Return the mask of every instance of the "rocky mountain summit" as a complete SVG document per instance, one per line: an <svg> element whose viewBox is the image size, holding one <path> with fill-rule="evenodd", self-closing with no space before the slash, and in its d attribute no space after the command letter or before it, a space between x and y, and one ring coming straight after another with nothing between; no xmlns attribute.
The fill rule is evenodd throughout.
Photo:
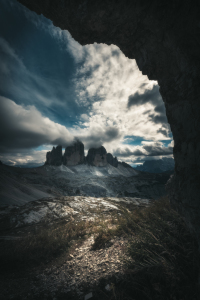
<svg viewBox="0 0 200 300"><path fill-rule="evenodd" d="M49 165L58 166L62 165L62 164L66 166L75 166L81 164L87 164L93 166L100 167L104 167L108 165L109 164L117 168L118 166L118 162L117 157L113 157L112 153L107 153L106 149L102 146L98 148L90 148L86 157L84 155L84 144L80 141L76 140L72 145L66 147L64 155L62 155L62 146L60 145L55 148L54 146L52 150L52 151L47 152L45 165Z"/></svg>
<svg viewBox="0 0 200 300"><path fill-rule="evenodd" d="M61 165L63 160L62 155L62 145L61 147L60 145L55 148L54 146L52 150L52 151L47 152L46 157L46 162L45 164L58 166Z"/></svg>
<svg viewBox="0 0 200 300"><path fill-rule="evenodd" d="M102 146L98 148L93 148L89 149L88 154L86 157L86 162L90 165L96 166L98 167L102 167L107 165L107 153L106 149Z"/></svg>
<svg viewBox="0 0 200 300"><path fill-rule="evenodd" d="M142 166L137 166L136 169L137 170L145 172L154 173L160 173L168 171L173 171L175 166L174 159L172 158L161 158L163 159L155 160L145 161Z"/></svg>
<svg viewBox="0 0 200 300"><path fill-rule="evenodd" d="M63 165L70 166L76 165L84 163L84 144L82 142L78 141L76 141L73 145L66 147L65 152L63 158Z"/></svg>

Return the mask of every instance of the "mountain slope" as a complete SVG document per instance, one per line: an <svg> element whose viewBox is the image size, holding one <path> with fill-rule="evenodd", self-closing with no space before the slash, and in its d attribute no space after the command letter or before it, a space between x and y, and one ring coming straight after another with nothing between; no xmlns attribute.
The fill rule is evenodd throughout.
<svg viewBox="0 0 200 300"><path fill-rule="evenodd" d="M135 197L143 199L155 199L165 195L165 184L169 177L169 175L154 174L147 174L139 172L131 168L127 168L120 164L116 168L108 164L106 167L96 167L83 164L69 167L63 165L59 166L44 166L32 169L19 168L2 165L0 167L0 178L1 182L0 187L0 206L11 205L22 205L28 202L48 197L73 196L78 195L82 196L101 197Z"/></svg>
<svg viewBox="0 0 200 300"><path fill-rule="evenodd" d="M175 165L174 160L173 158L164 158L157 160L153 160L145 161L142 166L137 166L136 169L137 170L145 172L156 173L160 173L173 170Z"/></svg>

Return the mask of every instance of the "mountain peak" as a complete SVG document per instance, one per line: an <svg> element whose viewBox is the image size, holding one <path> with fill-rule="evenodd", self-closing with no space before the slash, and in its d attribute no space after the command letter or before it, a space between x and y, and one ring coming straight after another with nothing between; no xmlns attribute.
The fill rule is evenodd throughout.
<svg viewBox="0 0 200 300"><path fill-rule="evenodd" d="M45 165L50 165L59 166L63 164L63 165L68 166L75 166L81 164L87 164L92 166L101 167L107 166L108 164L113 166L117 168L119 163L117 159L117 157L113 157L112 153L107 153L107 152L104 146L101 146L97 148L90 148L86 157L84 155L84 145L81 141L77 140L71 145L66 147L65 149L64 156L62 153L62 146L60 145L57 146L52 148L52 151L47 152ZM124 166L132 168L131 166L123 162Z"/></svg>

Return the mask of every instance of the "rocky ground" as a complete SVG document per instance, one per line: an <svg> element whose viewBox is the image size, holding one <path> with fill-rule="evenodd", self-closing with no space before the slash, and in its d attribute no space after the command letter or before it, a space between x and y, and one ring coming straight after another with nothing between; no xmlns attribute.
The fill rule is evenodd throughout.
<svg viewBox="0 0 200 300"><path fill-rule="evenodd" d="M0 281L0 299L71 299L75 300L84 299L115 299L115 290L119 282L123 282L127 275L127 263L132 260L127 251L129 241L127 235L112 235L117 225L115 220L129 212L149 206L156 199L165 194L165 184L169 177L169 174L152 174L137 172L133 169L121 166L117 168L109 166L99 168L84 165L73 167L60 166L60 167L47 166L31 169L23 169L0 165L0 258L1 262ZM102 236L102 230L106 229L109 238ZM100 236L100 241L96 239Z"/></svg>
<svg viewBox="0 0 200 300"><path fill-rule="evenodd" d="M125 275L125 260L132 260L126 254L127 239L119 238L113 238L105 248L98 250L91 250L95 238L91 236L80 246L74 249L73 254L66 255L66 260L62 262L62 265L54 263L41 271L41 269L35 270L37 269L17 273L13 270L10 274L0 274L1 279L0 290L1 299L81 299L85 299L85 296L91 293L95 295L96 291L96 287L100 285L103 292L112 292L113 285Z"/></svg>
<svg viewBox="0 0 200 300"><path fill-rule="evenodd" d="M117 282L123 278L127 261L132 259L126 253L128 241L127 237L119 236L121 237L114 236L102 247L93 249L94 243L94 239L99 233L95 232L83 238L71 239L69 243L69 250L64 254L60 260L51 261L36 267L31 266L29 270L23 266L18 270L11 266L0 272L1 282L0 288L1 292L1 299L86 299L85 296L97 293L97 287L101 286L102 293L112 294L114 286ZM22 240L34 235L37 231L46 226L48 226L50 232L54 230L54 224L61 222L70 222L75 225L81 222L90 222L90 227L99 227L102 221L110 225L106 225L111 229L116 227L109 221L113 212L119 216L126 210L132 210L150 205L152 200L126 197L122 198L115 198L109 197L99 198L80 196L63 197L47 198L27 203L26 205L18 207L11 206L2 208L0 212L0 222L1 226L0 235L0 247L5 243Z"/></svg>
<svg viewBox="0 0 200 300"><path fill-rule="evenodd" d="M152 200L146 199L125 197L123 198L118 198L108 197L100 198L81 196L61 196L63 197L49 198L45 198L30 202L23 206L9 206L0 209L0 215L1 232L8 230L15 230L19 228L37 224L48 223L63 220L67 221L72 220L80 221L85 220L94 220L100 216L109 217L111 212L116 211L119 215L125 209L133 209L136 207L143 207L150 204Z"/></svg>
<svg viewBox="0 0 200 300"><path fill-rule="evenodd" d="M123 276L125 271L125 259L130 260L131 258L126 255L125 251L128 240L121 238L115 238L110 241L106 248L94 251L90 251L94 242L94 237L92 236L86 240L81 247L75 248L75 251L70 256L70 260L67 261L60 267L49 268L45 269L43 274L40 274L36 277L40 283L39 287L33 284L32 289L35 295L41 295L41 286L44 294L48 295L50 293L53 297L61 286L60 292L66 295L75 292L83 300L84 296L90 293L95 293L95 286L100 284L100 282L103 278L105 284L103 288L106 290L111 291L114 279L115 277L115 281Z"/></svg>
<svg viewBox="0 0 200 300"><path fill-rule="evenodd" d="M198 256L197 245L187 230L181 217L171 210L168 199L155 200L126 197L108 197L62 196L60 197L50 197L30 202L18 207L14 206L2 207L0 213L0 299L27 300L89 300L132 300L136 299L149 300L181 300L191 299L198 300L196 276L198 269Z"/></svg>

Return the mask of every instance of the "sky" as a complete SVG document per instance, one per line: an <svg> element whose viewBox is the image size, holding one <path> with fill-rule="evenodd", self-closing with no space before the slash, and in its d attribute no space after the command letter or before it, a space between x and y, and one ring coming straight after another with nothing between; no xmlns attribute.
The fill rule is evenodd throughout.
<svg viewBox="0 0 200 300"><path fill-rule="evenodd" d="M64 148L74 142L77 138L84 143L86 155L89 148L103 145L107 151L118 157L118 161L124 161L134 166L142 163L146 160L159 159L163 157L173 157L173 137L166 116L164 103L159 92L159 87L156 81L151 81L139 71L135 59L128 59L116 45L94 44L83 46L73 39L69 32L54 26L51 21L30 11L14 0L0 0L0 141L0 161L10 165L39 165L45 162L46 154L52 147L61 144Z"/></svg>

